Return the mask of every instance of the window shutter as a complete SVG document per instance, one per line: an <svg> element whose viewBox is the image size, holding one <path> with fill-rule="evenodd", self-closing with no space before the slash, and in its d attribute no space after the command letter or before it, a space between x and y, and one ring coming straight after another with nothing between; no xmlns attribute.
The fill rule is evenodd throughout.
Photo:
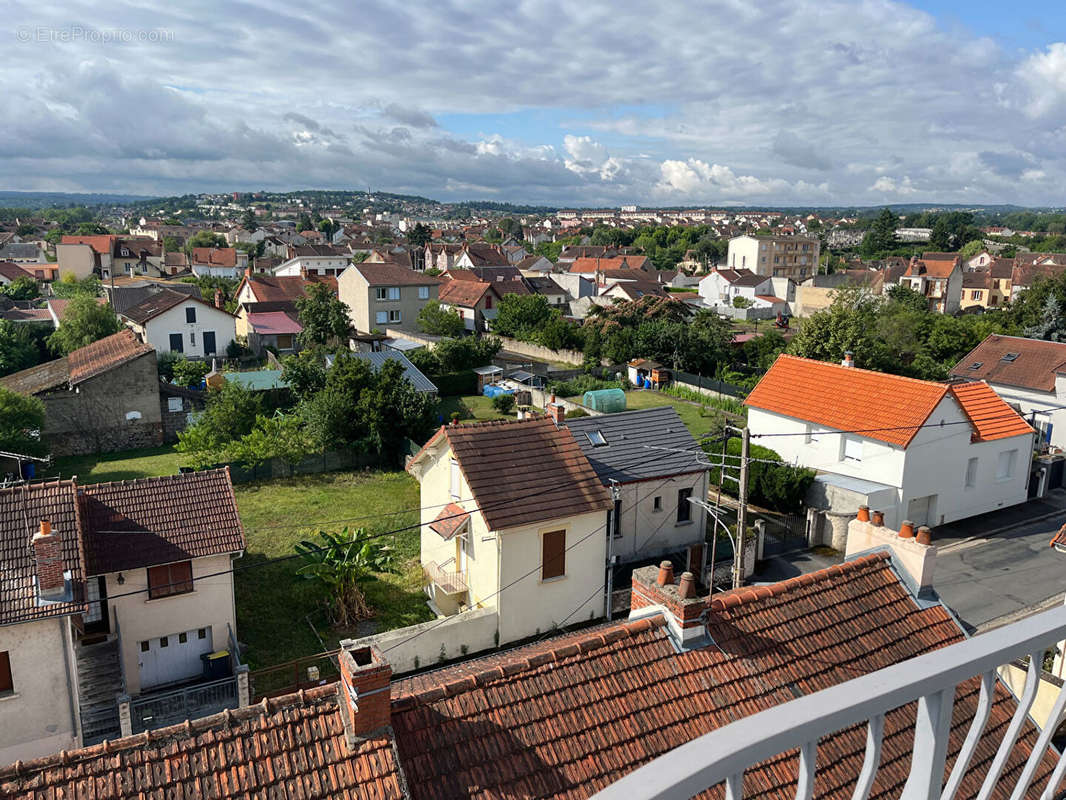
<svg viewBox="0 0 1066 800"><path fill-rule="evenodd" d="M9 652L5 651L0 651L0 694L9 693L14 691L13 680L10 662Z"/></svg>
<svg viewBox="0 0 1066 800"><path fill-rule="evenodd" d="M566 547L565 542L566 536L565 531L552 531L544 534L542 538L542 579L546 580L565 575L565 555Z"/></svg>

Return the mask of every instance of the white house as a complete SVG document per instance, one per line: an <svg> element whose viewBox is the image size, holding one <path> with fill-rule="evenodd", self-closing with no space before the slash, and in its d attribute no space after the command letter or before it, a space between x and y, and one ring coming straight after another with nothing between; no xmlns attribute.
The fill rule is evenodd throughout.
<svg viewBox="0 0 1066 800"><path fill-rule="evenodd" d="M1040 441L1053 447L1066 450L1066 343L991 334L954 367L950 375L955 378L986 381L1004 401L1020 410L1038 432Z"/></svg>
<svg viewBox="0 0 1066 800"><path fill-rule="evenodd" d="M839 548L847 521L862 503L883 512L886 524L896 526L906 518L918 525L938 525L1025 502L1034 430L984 382L934 383L781 354L746 400L752 442L775 450L784 461L816 470L819 474L808 500L833 528L833 545Z"/></svg>
<svg viewBox="0 0 1066 800"><path fill-rule="evenodd" d="M301 245L288 247L288 259L272 270L274 276L287 276L316 275L337 277L352 263L350 252L342 247L324 245Z"/></svg>
<svg viewBox="0 0 1066 800"><path fill-rule="evenodd" d="M431 601L442 616L470 608L492 608L496 613L500 644L550 631L554 626L601 617L605 610L603 583L607 554L607 513L612 507L612 500L570 431L546 417L441 427L406 467L421 483L421 560Z"/></svg>
<svg viewBox="0 0 1066 800"><path fill-rule="evenodd" d="M754 236L744 235L730 239L726 265L732 269L748 269L760 275L791 278L797 282L801 282L818 271L820 244L818 238L799 236Z"/></svg>
<svg viewBox="0 0 1066 800"><path fill-rule="evenodd" d="M234 315L203 300L169 289L163 289L140 303L124 310L120 316L142 339L160 352L183 352L188 358L204 358L224 354L236 335L236 319Z"/></svg>
<svg viewBox="0 0 1066 800"><path fill-rule="evenodd" d="M795 298L795 284L788 278L759 275L747 269L720 268L714 270L699 281L699 294L706 304L712 307L733 307L737 297L744 298L750 308L769 309L775 311L787 311L789 302Z"/></svg>

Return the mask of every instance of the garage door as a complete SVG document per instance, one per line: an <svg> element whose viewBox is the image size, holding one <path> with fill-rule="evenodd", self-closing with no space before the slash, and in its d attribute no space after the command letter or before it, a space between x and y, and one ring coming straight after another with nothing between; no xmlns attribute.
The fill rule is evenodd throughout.
<svg viewBox="0 0 1066 800"><path fill-rule="evenodd" d="M180 632L139 642L139 665L141 690L194 678L202 674L201 654L212 652L213 648L211 627L207 627Z"/></svg>
<svg viewBox="0 0 1066 800"><path fill-rule="evenodd" d="M908 504L907 519L913 522L915 526L931 525L932 516L935 512L936 499L937 495L932 495L910 500Z"/></svg>

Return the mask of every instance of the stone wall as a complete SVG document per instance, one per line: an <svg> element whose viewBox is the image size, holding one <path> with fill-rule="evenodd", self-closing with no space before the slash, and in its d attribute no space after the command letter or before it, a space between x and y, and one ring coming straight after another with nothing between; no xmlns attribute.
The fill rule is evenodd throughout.
<svg viewBox="0 0 1066 800"><path fill-rule="evenodd" d="M195 411L202 411L206 403L206 392L177 386L164 382L160 382L159 390L160 412L162 425L163 443L173 443L178 441L177 434L185 430L187 426L189 414ZM177 411L171 411L170 404L170 398L177 398L181 400L181 409Z"/></svg>

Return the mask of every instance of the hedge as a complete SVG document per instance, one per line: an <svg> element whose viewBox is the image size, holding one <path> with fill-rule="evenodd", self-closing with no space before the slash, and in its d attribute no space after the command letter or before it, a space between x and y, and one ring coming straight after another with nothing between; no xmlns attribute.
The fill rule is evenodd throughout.
<svg viewBox="0 0 1066 800"><path fill-rule="evenodd" d="M455 396L472 395L477 393L477 374L471 370L428 376L438 389L439 396Z"/></svg>

